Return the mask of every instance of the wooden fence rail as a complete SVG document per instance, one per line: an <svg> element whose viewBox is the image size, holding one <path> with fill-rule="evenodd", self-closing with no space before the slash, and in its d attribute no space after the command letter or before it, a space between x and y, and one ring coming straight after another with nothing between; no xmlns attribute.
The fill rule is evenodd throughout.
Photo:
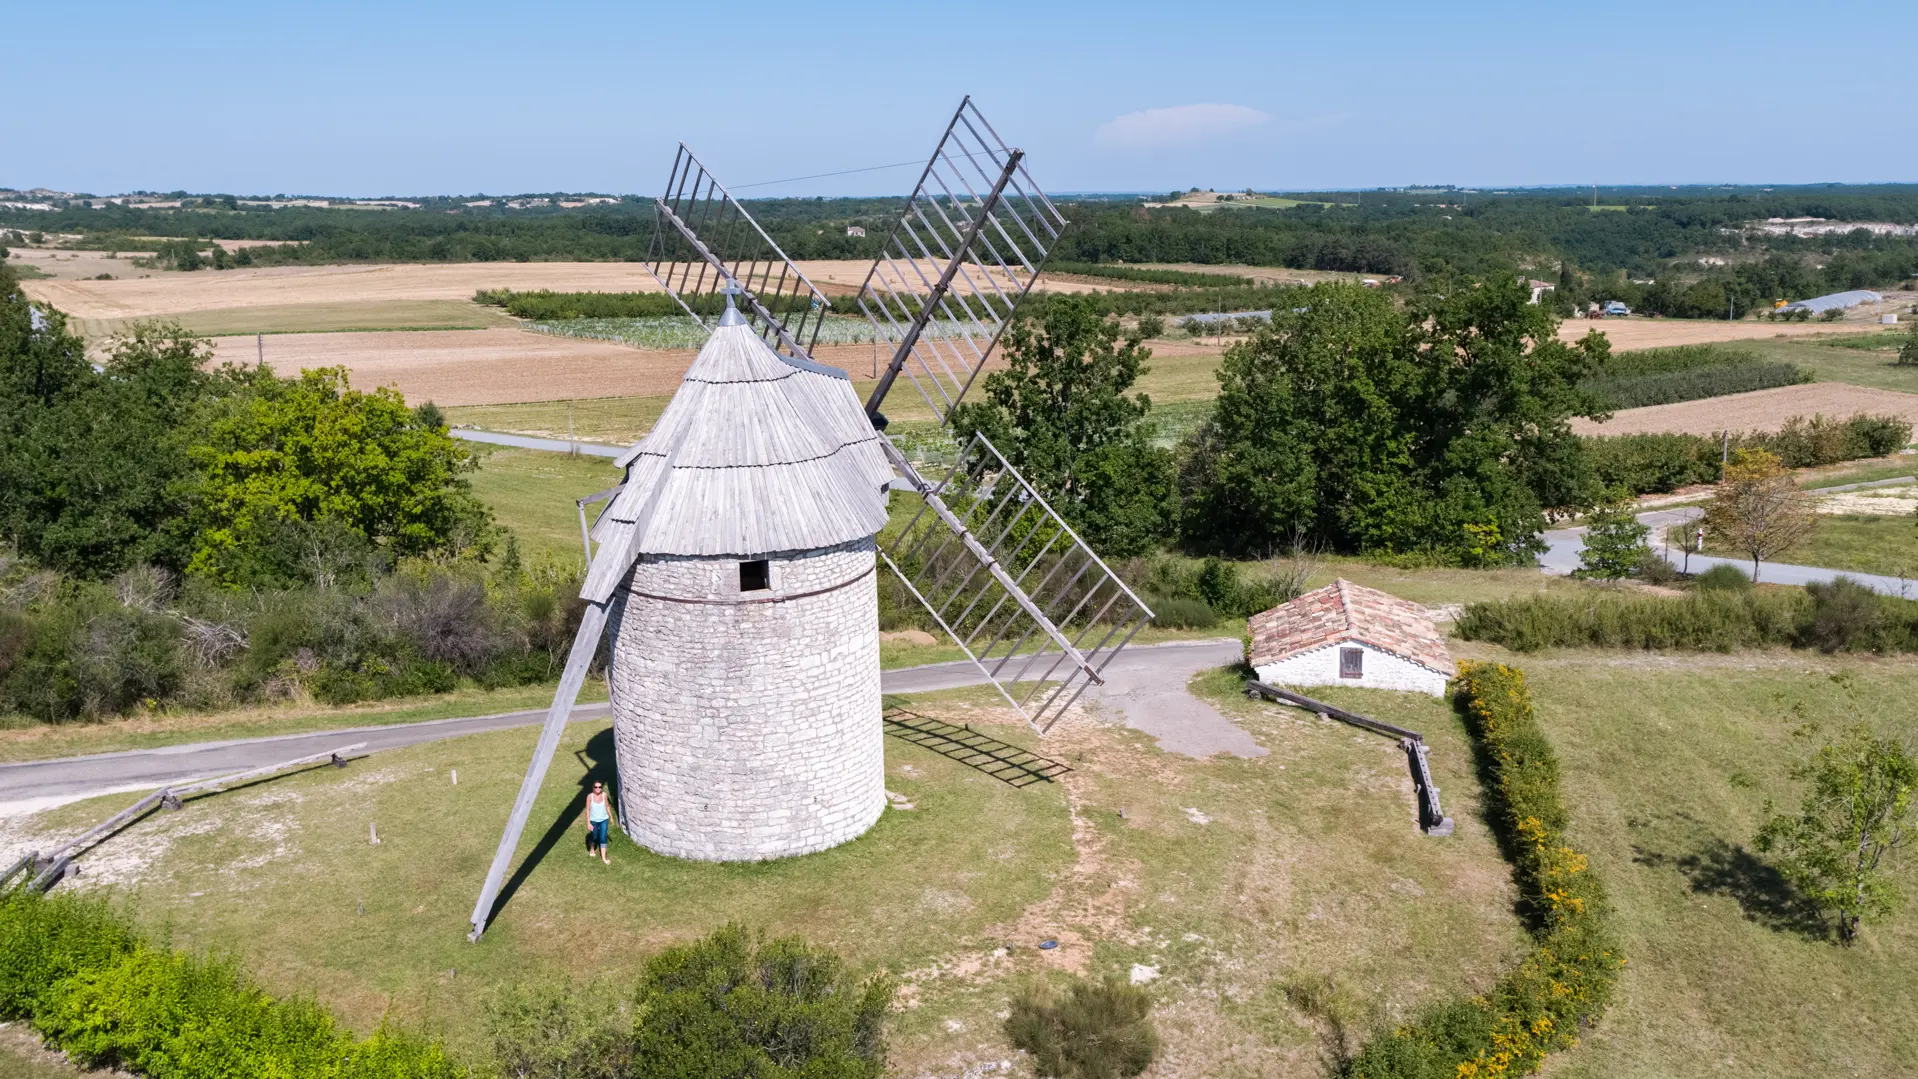
<svg viewBox="0 0 1918 1079"><path fill-rule="evenodd" d="M348 754L365 748L365 741L219 777L155 790L73 839L43 854L31 852L0 876L0 888L23 868L31 879L26 887L34 891L45 891L64 878L78 856L157 806L172 809L181 808L181 797L217 789L303 765L326 761L343 768Z"/></svg>

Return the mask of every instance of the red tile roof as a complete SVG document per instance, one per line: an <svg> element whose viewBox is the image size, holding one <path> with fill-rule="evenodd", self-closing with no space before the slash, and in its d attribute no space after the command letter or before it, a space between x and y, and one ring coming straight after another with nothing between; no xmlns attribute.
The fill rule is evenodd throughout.
<svg viewBox="0 0 1918 1079"><path fill-rule="evenodd" d="M1344 640L1357 640L1449 676L1455 673L1453 662L1424 607L1383 592L1341 579L1248 619L1253 642L1251 661L1254 668Z"/></svg>

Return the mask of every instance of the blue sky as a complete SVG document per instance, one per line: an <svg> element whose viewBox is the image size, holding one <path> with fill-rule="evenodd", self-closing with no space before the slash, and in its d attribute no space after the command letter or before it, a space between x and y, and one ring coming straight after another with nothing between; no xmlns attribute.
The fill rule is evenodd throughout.
<svg viewBox="0 0 1918 1079"><path fill-rule="evenodd" d="M970 92L1007 141L1027 148L1034 177L1051 191L1357 187L1426 183L1477 185L1918 180L1918 141L1909 136L1914 84L1904 44L1874 44L1799 3L1517 4L1078 4L1000 3L648 4L268 5L92 3L81 8L0 0L12 107L0 113L0 185L111 192L136 189L351 195L588 190L651 194L663 182L675 142L685 139L730 186L923 158L961 95ZM742 195L901 193L916 176L910 168L751 188Z"/></svg>

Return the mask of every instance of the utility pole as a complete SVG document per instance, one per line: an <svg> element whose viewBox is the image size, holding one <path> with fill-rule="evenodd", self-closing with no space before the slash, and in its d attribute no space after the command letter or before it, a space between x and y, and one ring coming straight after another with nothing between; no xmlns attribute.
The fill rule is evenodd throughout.
<svg viewBox="0 0 1918 1079"><path fill-rule="evenodd" d="M263 333L256 335L257 363L259 367L264 365L263 350Z"/></svg>

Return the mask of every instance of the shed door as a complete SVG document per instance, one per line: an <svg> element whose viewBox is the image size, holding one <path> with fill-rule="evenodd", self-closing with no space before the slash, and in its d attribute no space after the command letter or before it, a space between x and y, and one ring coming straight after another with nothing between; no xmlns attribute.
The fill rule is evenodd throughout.
<svg viewBox="0 0 1918 1079"><path fill-rule="evenodd" d="M1342 647L1340 651L1340 678L1358 679L1363 677L1363 661L1364 653L1363 649L1356 647Z"/></svg>

